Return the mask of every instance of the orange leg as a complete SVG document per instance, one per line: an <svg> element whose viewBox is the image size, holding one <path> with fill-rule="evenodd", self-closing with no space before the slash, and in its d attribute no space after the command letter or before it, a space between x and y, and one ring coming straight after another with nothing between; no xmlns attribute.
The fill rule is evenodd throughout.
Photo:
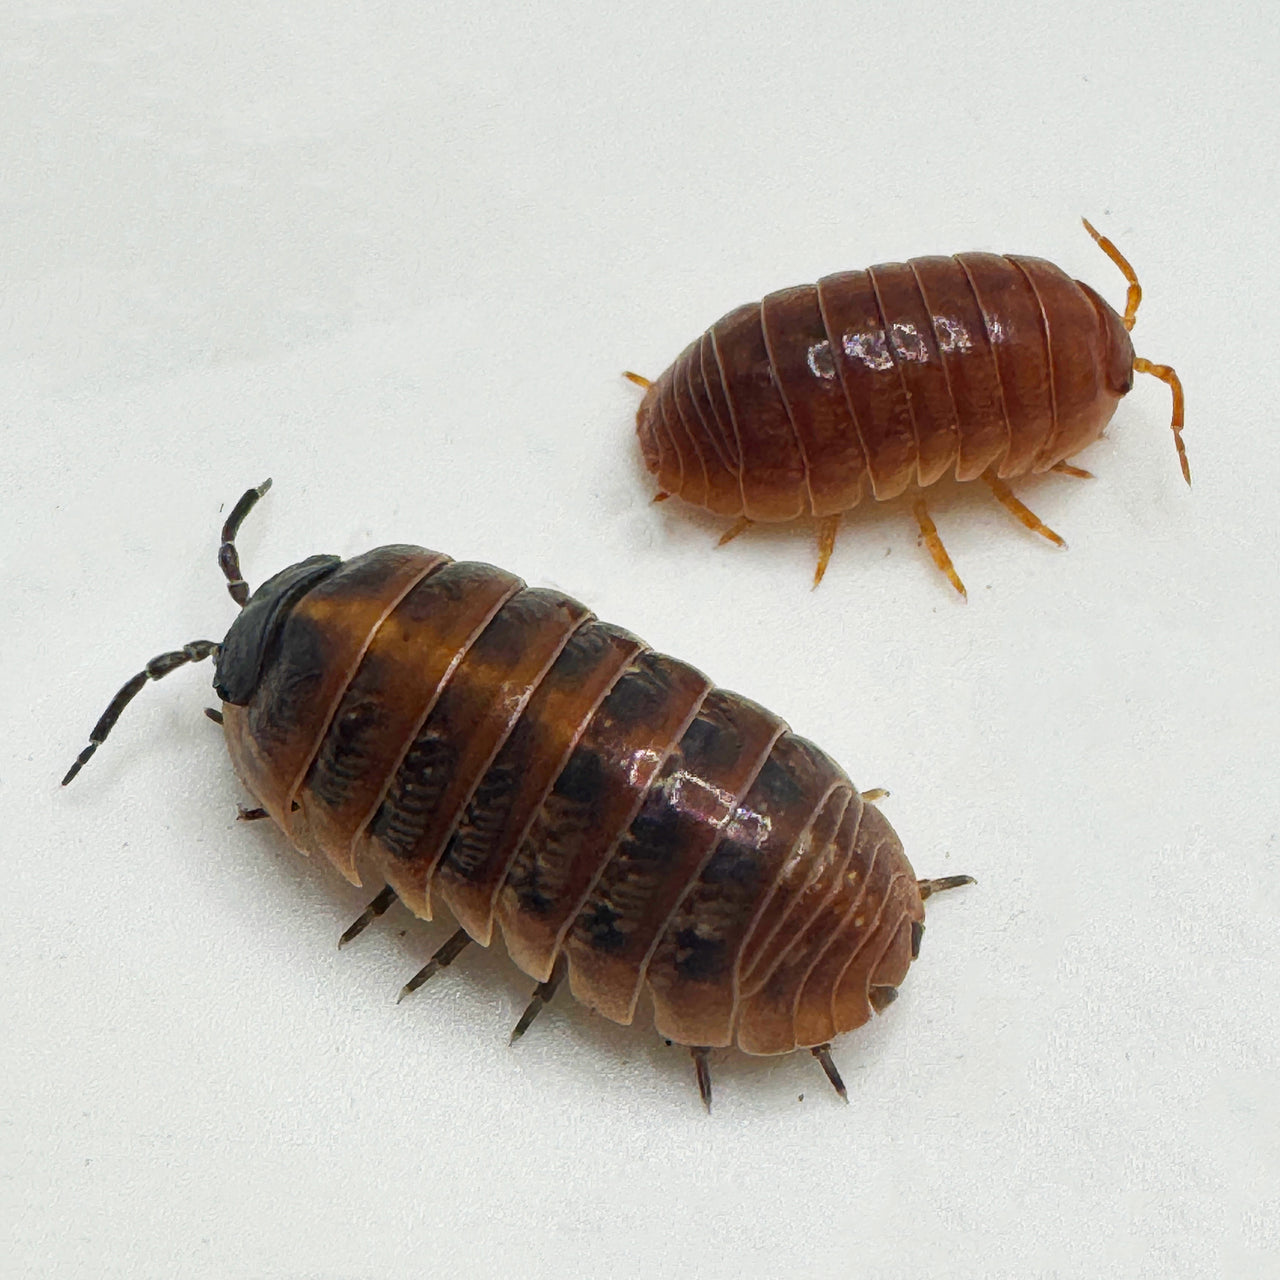
<svg viewBox="0 0 1280 1280"><path fill-rule="evenodd" d="M914 502L913 510L923 538L936 566L945 574L955 589L967 600L967 592L952 563L939 536L935 525L928 513L924 499L920 497Z"/></svg>
<svg viewBox="0 0 1280 1280"><path fill-rule="evenodd" d="M648 389L652 384L651 380L631 371L624 371L623 376L636 385L644 389Z"/></svg>
<svg viewBox="0 0 1280 1280"><path fill-rule="evenodd" d="M1072 465L1064 461L1059 461L1050 470L1078 478L1087 479L1091 479L1095 478L1093 473L1087 470Z"/></svg>
<svg viewBox="0 0 1280 1280"><path fill-rule="evenodd" d="M818 544L819 556L813 582L813 589L817 587L824 577L829 561L833 553L838 526L841 517L839 513L820 519L818 527Z"/></svg>
<svg viewBox="0 0 1280 1280"><path fill-rule="evenodd" d="M738 519L720 538L717 543L718 547L723 546L737 537L755 522L744 516Z"/></svg>
<svg viewBox="0 0 1280 1280"><path fill-rule="evenodd" d="M665 491L659 491L653 497L652 502L656 504L667 500L671 495Z"/></svg>
<svg viewBox="0 0 1280 1280"><path fill-rule="evenodd" d="M1008 486L992 474L986 473L981 477L988 484L997 500L1026 527L1062 547L1066 547L1065 541L1055 532L1047 526L1013 495Z"/></svg>
<svg viewBox="0 0 1280 1280"><path fill-rule="evenodd" d="M1172 368L1166 365L1156 364L1139 356L1134 361L1133 369L1137 372L1148 373L1158 378L1171 387L1173 401L1173 408L1171 426L1174 436L1182 473L1187 484L1191 483L1189 465L1181 433L1184 426L1184 413L1185 409L1184 394L1180 380Z"/></svg>

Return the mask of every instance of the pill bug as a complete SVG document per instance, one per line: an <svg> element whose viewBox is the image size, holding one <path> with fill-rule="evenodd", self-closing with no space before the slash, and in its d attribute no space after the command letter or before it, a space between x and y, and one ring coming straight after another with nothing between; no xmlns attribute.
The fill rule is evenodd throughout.
<svg viewBox="0 0 1280 1280"><path fill-rule="evenodd" d="M1127 278L1128 294L1123 318L1092 289L1043 259L980 253L918 258L825 277L817 283L783 290L729 312L692 343L655 382L630 372L626 376L647 390L636 419L644 461L661 486L658 499L672 495L735 520L721 545L756 522L782 522L808 515L818 519L817 586L832 554L841 513L859 504L868 488L878 502L915 490L914 513L932 558L961 595L967 595L926 507L923 491L949 474L960 482L982 478L999 502L1027 527L1060 546L1064 542L1012 494L1006 479L1053 470L1088 479L1091 475L1066 461L1099 437L1139 371L1169 384L1173 399L1172 428L1183 476L1191 483L1183 440L1184 396L1173 369L1135 356L1130 337L1142 294L1133 267L1086 219L1084 227Z"/></svg>
<svg viewBox="0 0 1280 1280"><path fill-rule="evenodd" d="M210 657L221 708L206 712L222 726L233 766L258 805L241 816L272 819L303 853L323 853L352 884L361 884L358 864L379 874L386 885L339 941L344 945L398 899L423 919L442 903L460 926L400 994L416 989L473 941L488 946L499 928L512 960L538 984L511 1037L520 1037L566 976L572 996L614 1021L629 1024L646 989L659 1035L690 1048L702 1097L710 1107L709 1050L734 1045L752 1055L810 1049L841 1096L846 1094L829 1052L830 1041L888 1005L920 948L926 897L970 881L965 875L917 881L893 830L872 802L884 793L859 793L838 766L769 712L606 622L560 592L529 588L511 573L412 546L385 546L345 561L321 554L284 569L250 595L234 543L241 523L271 482L245 492L224 526L218 560L240 612L223 641L198 640L154 659L117 693L63 780L70 784L147 681Z"/></svg>

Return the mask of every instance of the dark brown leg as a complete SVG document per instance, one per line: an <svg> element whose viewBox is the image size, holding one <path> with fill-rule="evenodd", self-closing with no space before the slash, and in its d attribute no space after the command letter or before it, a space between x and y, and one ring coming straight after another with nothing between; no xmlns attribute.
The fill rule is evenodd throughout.
<svg viewBox="0 0 1280 1280"><path fill-rule="evenodd" d="M708 1113L711 1111L712 1094L711 1079L709 1064L709 1046L691 1047L690 1051L694 1062L697 1081L701 1098Z"/></svg>
<svg viewBox="0 0 1280 1280"><path fill-rule="evenodd" d="M509 1044L513 1044L522 1037L534 1020L555 994L565 974L567 967L563 955L557 962L550 977L547 981L538 984L529 1003L517 1023L510 1036Z"/></svg>
<svg viewBox="0 0 1280 1280"><path fill-rule="evenodd" d="M405 984L398 996L397 1003L419 988L438 971L448 967L472 940L465 930L460 928L435 952L426 965Z"/></svg>
<svg viewBox="0 0 1280 1280"><path fill-rule="evenodd" d="M831 1045L828 1043L811 1048L811 1052L818 1061L832 1086L845 1103L848 1103L847 1089L832 1059L830 1051Z"/></svg>
<svg viewBox="0 0 1280 1280"><path fill-rule="evenodd" d="M205 708L204 713L208 719L220 726L224 724L224 718L222 712L214 708Z"/></svg>
<svg viewBox="0 0 1280 1280"><path fill-rule="evenodd" d="M355 938L372 922L386 912L399 896L391 886L387 885L368 905L362 913L346 930L339 939L338 944L339 950Z"/></svg>
<svg viewBox="0 0 1280 1280"><path fill-rule="evenodd" d="M238 806L237 820L244 821L256 821L268 818L270 816L267 810L261 807L253 808L246 808L243 806Z"/></svg>

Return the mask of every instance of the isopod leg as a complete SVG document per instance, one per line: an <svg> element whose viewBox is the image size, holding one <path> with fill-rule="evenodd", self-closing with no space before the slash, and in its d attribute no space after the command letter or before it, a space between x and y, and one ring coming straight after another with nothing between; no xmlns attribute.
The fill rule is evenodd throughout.
<svg viewBox="0 0 1280 1280"><path fill-rule="evenodd" d="M1172 368L1166 365L1156 364L1144 358L1138 357L1134 361L1134 370L1152 375L1164 382L1171 388L1173 403L1171 426L1174 436L1182 473L1187 484L1191 484L1190 470L1182 435L1184 424L1185 405L1183 389L1179 378Z"/></svg>
<svg viewBox="0 0 1280 1280"><path fill-rule="evenodd" d="M1091 479L1095 478L1093 473L1085 469L1074 466L1064 461L1060 461L1053 466L1050 470L1063 474L1078 478L1087 479Z"/></svg>
<svg viewBox="0 0 1280 1280"><path fill-rule="evenodd" d="M159 655L148 662L143 670L127 682L117 693L90 733L90 744L81 752L63 779L61 785L66 786L72 781L109 734L126 707L149 680L158 680L184 665L201 661L216 654L219 649L218 643L210 640L197 640L186 645L180 650Z"/></svg>
<svg viewBox="0 0 1280 1280"><path fill-rule="evenodd" d="M833 553L840 517L839 513L822 518L818 523L818 559L812 587L817 587L824 577L827 567Z"/></svg>
<svg viewBox="0 0 1280 1280"><path fill-rule="evenodd" d="M640 387L647 390L652 384L651 380L643 376L631 371L623 371L623 377Z"/></svg>
<svg viewBox="0 0 1280 1280"><path fill-rule="evenodd" d="M849 1101L846 1087L840 1074L833 1061L830 1051L831 1045L827 1043L812 1048L811 1052L821 1066L827 1078L837 1093L847 1105Z"/></svg>
<svg viewBox="0 0 1280 1280"><path fill-rule="evenodd" d="M521 1038L538 1015L554 996L566 973L566 965L563 956L558 960L549 979L538 984L533 993L532 997L513 1030L508 1044L513 1044Z"/></svg>
<svg viewBox="0 0 1280 1280"><path fill-rule="evenodd" d="M755 522L743 515L718 539L717 546L723 546L737 537Z"/></svg>
<svg viewBox="0 0 1280 1280"><path fill-rule="evenodd" d="M265 819L270 816L267 810L261 807L249 808L242 806L238 806L237 820L242 821L256 821Z"/></svg>
<svg viewBox="0 0 1280 1280"><path fill-rule="evenodd" d="M712 1093L709 1059L710 1048L703 1046L696 1046L689 1049L694 1062L697 1081L701 1098L708 1113L711 1111Z"/></svg>
<svg viewBox="0 0 1280 1280"><path fill-rule="evenodd" d="M341 935L338 942L339 949L348 944L376 919L386 912L397 899L398 895L392 886L387 885L368 905L358 918Z"/></svg>
<svg viewBox="0 0 1280 1280"><path fill-rule="evenodd" d="M221 726L224 722L224 718L222 712L214 708L205 708L204 713L208 719L217 725Z"/></svg>
<svg viewBox="0 0 1280 1280"><path fill-rule="evenodd" d="M860 793L862 801L869 803L874 803L889 796L890 792L886 789L882 788L874 788Z"/></svg>
<svg viewBox="0 0 1280 1280"><path fill-rule="evenodd" d="M936 526L930 516L923 498L918 498L914 504L913 509L922 536L935 564L946 576L956 590L967 600L967 592L953 565L937 531Z"/></svg>
<svg viewBox="0 0 1280 1280"><path fill-rule="evenodd" d="M465 929L458 929L432 956L426 965L405 984L398 996L397 1003L419 988L438 971L449 966L471 940Z"/></svg>
<svg viewBox="0 0 1280 1280"><path fill-rule="evenodd" d="M977 883L973 876L965 875L956 875L934 879L922 879L917 882L918 891L922 900L926 900L934 894L966 885Z"/></svg>
<svg viewBox="0 0 1280 1280"><path fill-rule="evenodd" d="M1059 546L1065 548L1067 544L1059 535L1047 526L1028 508L1015 497L1007 485L992 473L983 473L982 479L988 484L997 500L1003 506L1028 529L1039 534Z"/></svg>

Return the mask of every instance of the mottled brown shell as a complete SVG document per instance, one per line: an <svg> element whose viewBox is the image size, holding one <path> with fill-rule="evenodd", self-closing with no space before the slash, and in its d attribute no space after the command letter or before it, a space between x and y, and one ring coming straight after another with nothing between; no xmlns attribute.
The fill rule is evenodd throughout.
<svg viewBox="0 0 1280 1280"><path fill-rule="evenodd" d="M529 976L544 982L564 956L573 996L616 1022L629 1023L646 988L660 1033L680 1043L770 1054L824 1043L870 1018L873 988L895 988L906 975L925 913L917 883L894 831L829 758L756 703L716 688L693 667L657 653L558 592L532 589L502 569L393 545L347 561L307 592L286 617L248 705L224 705L225 736L238 776L301 851L323 854L353 883L361 865L384 877L415 913L429 918L438 899L482 945L500 928L511 957Z"/></svg>
<svg viewBox="0 0 1280 1280"><path fill-rule="evenodd" d="M951 257L926 257L826 277L816 284L787 289L730 312L690 345L648 390L637 416L638 433L646 463L664 490L723 515L768 522L837 514L856 505L868 490L877 501L931 485L948 473L965 482L990 471L1002 479L1047 470L1096 441L1133 381L1134 353L1124 320L1092 289L1038 258L967 253Z"/></svg>

